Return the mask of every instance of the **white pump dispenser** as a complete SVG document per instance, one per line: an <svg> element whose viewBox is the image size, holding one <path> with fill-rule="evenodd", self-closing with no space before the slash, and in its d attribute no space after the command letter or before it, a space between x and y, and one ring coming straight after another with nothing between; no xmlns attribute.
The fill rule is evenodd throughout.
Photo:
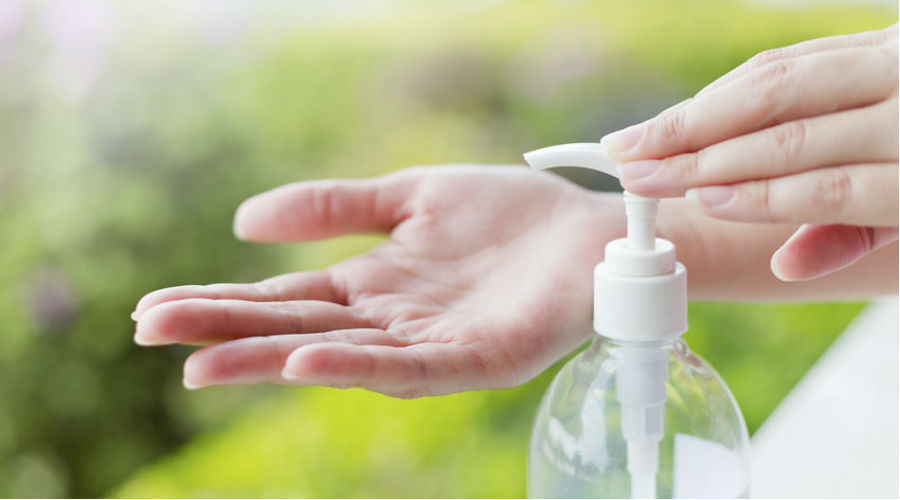
<svg viewBox="0 0 900 500"><path fill-rule="evenodd" d="M627 238L611 241L606 247L605 261L599 264L595 270L594 305L594 329L610 338L626 341L643 341L666 340L684 333L687 329L687 311L686 275L684 267L675 260L675 246L667 240L655 238L655 221L659 199L636 196L626 191L624 195L627 223ZM580 166L618 177L618 164L607 155L599 143L576 143L553 146L526 153L524 159L533 169L544 169L563 166Z"/></svg>
<svg viewBox="0 0 900 500"><path fill-rule="evenodd" d="M529 479L529 495L538 497L603 496L625 496L622 489L595 489L587 491L572 489L585 473L575 474L570 470L590 464L590 471L610 467L609 449L604 454L590 447L610 446L610 425L590 420L613 413L605 405L616 401L616 425L621 431L615 438L624 441L628 482L627 492L633 498L657 498L657 475L660 471L660 442L664 439L667 392L671 356L691 356L680 337L687 329L686 270L675 258L675 247L671 242L655 237L655 221L659 200L635 195L626 191L624 197L628 236L607 243L604 259L594 269L594 328L605 344L590 347L584 354L600 359L601 354L615 360L599 367L594 381L574 382L588 387L574 391L560 388L557 379L546 395L533 437ZM525 160L534 170L568 166L584 167L618 177L618 165L598 143L578 143L553 146L526 153ZM572 445L558 435L561 420L553 421L554 399L566 391L586 394L582 407L581 440ZM736 412L736 448L741 449L746 443L746 431L740 413L724 385L709 368ZM675 481L674 489L697 493L697 479L688 479L683 472ZM665 459L669 462L667 495L673 495L670 447ZM561 447L564 459L546 461L555 447ZM563 467L552 462L570 460L573 453L580 454L576 463ZM741 495L741 490L731 493L716 490L716 496ZM603 439L584 426L599 426ZM578 356L571 363L594 366ZM602 387L607 391L595 397L590 394ZM555 471L563 478L558 485L553 478ZM604 477L606 484L615 481ZM615 396L607 401L609 392Z"/></svg>

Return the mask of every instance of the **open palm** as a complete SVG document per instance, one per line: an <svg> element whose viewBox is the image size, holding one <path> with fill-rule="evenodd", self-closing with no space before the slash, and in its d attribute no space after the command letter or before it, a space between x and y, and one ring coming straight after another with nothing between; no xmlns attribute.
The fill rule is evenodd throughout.
<svg viewBox="0 0 900 500"><path fill-rule="evenodd" d="M361 387L395 396L412 397L474 389L508 387L526 381L589 337L591 274L605 242L624 233L624 217L616 197L592 194L558 178L519 167L447 166L409 169L375 179L347 181L317 181L288 185L246 200L236 214L235 231L242 239L270 242L314 240L350 233L389 232L390 238L369 252L339 263L326 270L285 274L257 283L175 287L151 292L140 301L133 316L138 322L135 340L144 346L174 343L209 345L192 354L185 363L185 383L188 387L269 381L283 384Z"/></svg>

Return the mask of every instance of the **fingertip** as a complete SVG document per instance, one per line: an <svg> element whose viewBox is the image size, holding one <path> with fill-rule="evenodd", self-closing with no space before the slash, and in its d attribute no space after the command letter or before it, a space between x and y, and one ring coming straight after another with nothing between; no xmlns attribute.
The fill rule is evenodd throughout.
<svg viewBox="0 0 900 500"><path fill-rule="evenodd" d="M194 383L188 379L184 377L182 382L184 387L188 390L192 391L200 388L204 386L200 385Z"/></svg>
<svg viewBox="0 0 900 500"><path fill-rule="evenodd" d="M684 198L688 201L694 203L699 203L698 195L697 194L697 189L699 188L692 188L685 191Z"/></svg>
<svg viewBox="0 0 900 500"><path fill-rule="evenodd" d="M770 262L770 268L774 276L781 281L786 282L790 282L801 281L809 278L802 275L802 270L803 259L799 263L798 267L796 242L804 237L804 236L813 226L807 224L799 227L772 255Z"/></svg>
<svg viewBox="0 0 900 500"><path fill-rule="evenodd" d="M297 348L286 358L281 375L283 379L294 381L302 380L310 384L321 385L328 385L325 381L335 377L340 378L354 370L357 359L353 354L361 347L350 344L336 344L323 343L307 345Z"/></svg>
<svg viewBox="0 0 900 500"><path fill-rule="evenodd" d="M644 133L645 123L640 123L606 135L600 139L600 143L604 150L612 157L618 160L626 160L633 156L633 151L640 141Z"/></svg>
<svg viewBox="0 0 900 500"><path fill-rule="evenodd" d="M309 351L304 349L309 346L303 346L292 351L285 360L281 373L282 378L289 381L297 381L309 375L309 367L306 361L306 355Z"/></svg>
<svg viewBox="0 0 900 500"><path fill-rule="evenodd" d="M242 202L236 210L232 225L233 233L237 239L245 241L251 240L251 232L253 216L253 200L258 197L254 196Z"/></svg>
<svg viewBox="0 0 900 500"><path fill-rule="evenodd" d="M182 382L184 387L189 390L195 390L210 384L203 383L204 378L204 373L203 366L199 359L202 357L205 350L200 350L191 354L185 361L183 367L183 378Z"/></svg>
<svg viewBox="0 0 900 500"><path fill-rule="evenodd" d="M149 303L151 302L153 297L157 295L160 290L155 290L157 291L150 292L141 297L135 307L135 310L130 314L131 319L138 322L149 307Z"/></svg>
<svg viewBox="0 0 900 500"><path fill-rule="evenodd" d="M134 343L140 346L149 347L171 344L171 341L164 340L158 336L160 330L164 329L165 325L161 324L157 314L152 313L154 310L159 308L153 307L144 312L138 319L133 338Z"/></svg>
<svg viewBox="0 0 900 500"><path fill-rule="evenodd" d="M796 279L788 276L782 271L782 267L780 262L781 248L780 248L774 252L770 261L770 268L774 276L781 281L788 282L797 281Z"/></svg>
<svg viewBox="0 0 900 500"><path fill-rule="evenodd" d="M138 302L134 310L131 314L132 319L139 322L150 310L158 306L171 301L190 297L189 291L194 287L185 285L164 288L152 291L144 295Z"/></svg>

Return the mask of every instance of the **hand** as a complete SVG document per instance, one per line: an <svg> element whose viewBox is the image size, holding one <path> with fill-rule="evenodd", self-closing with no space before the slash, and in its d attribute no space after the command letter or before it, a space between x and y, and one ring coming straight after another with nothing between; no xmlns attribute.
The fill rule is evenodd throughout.
<svg viewBox="0 0 900 500"><path fill-rule="evenodd" d="M371 180L306 182L285 186L247 200L236 213L235 233L245 240L271 242L311 240L358 232L389 232L391 238L371 251L324 270L281 275L258 283L174 287L150 293L140 301L133 316L137 322L135 341L141 345L214 344L191 354L184 366L185 385L191 388L220 384L240 384L266 381L284 384L360 387L404 398L474 389L510 387L530 379L590 336L592 270L608 240L624 234L624 214L618 196L595 195L553 176L519 167L454 167L416 168Z"/></svg>
<svg viewBox="0 0 900 500"><path fill-rule="evenodd" d="M881 31L821 39L761 53L706 87L700 93L647 121L602 138L609 153L625 163L621 170L623 187L636 194L659 197L686 196L698 203L706 214L723 219L752 222L805 223L773 256L771 264L774 274L785 281L816 278L852 264L876 248L898 239L898 42L896 25Z"/></svg>

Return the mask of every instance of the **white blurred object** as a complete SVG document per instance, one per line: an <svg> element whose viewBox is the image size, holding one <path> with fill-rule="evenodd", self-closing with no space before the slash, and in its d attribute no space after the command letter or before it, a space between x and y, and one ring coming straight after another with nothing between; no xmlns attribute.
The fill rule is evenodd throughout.
<svg viewBox="0 0 900 500"><path fill-rule="evenodd" d="M898 355L900 328L898 324L898 298L877 299L867 306L781 403L753 437L751 450L753 454L750 495L759 498L898 498L898 394Z"/></svg>

